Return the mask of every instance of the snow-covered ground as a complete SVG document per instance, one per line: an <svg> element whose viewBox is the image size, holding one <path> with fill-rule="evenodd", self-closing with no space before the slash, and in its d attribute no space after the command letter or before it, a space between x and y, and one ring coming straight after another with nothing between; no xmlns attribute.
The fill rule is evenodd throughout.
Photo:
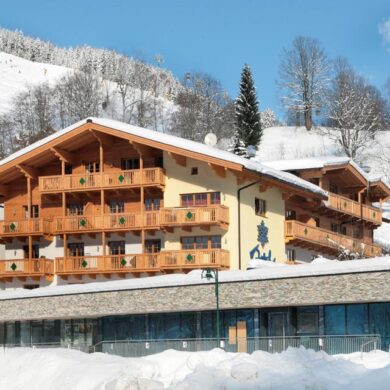
<svg viewBox="0 0 390 390"><path fill-rule="evenodd" d="M88 355L77 351L62 349L39 349L16 348L0 350L0 388L10 390L70 390L147 390L170 389L182 390L255 389L284 389L295 390L312 389L325 390L352 389L356 390L367 389L389 389L390 377L390 354L382 351L369 352L361 357L360 353L346 355L330 356L325 353L302 349L290 349L279 354L270 354L266 352L258 351L250 355L228 353L218 349L207 352L181 352L172 350L142 358L126 358L98 353Z"/></svg>
<svg viewBox="0 0 390 390"><path fill-rule="evenodd" d="M0 51L0 114L5 113L9 110L14 97L25 89L27 85L34 85L47 82L51 85L55 83L60 78L71 71L69 68L53 65L34 62L9 54Z"/></svg>

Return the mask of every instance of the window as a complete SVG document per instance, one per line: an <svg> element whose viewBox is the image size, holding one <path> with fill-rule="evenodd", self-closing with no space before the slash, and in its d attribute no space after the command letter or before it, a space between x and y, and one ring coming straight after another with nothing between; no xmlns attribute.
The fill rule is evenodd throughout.
<svg viewBox="0 0 390 390"><path fill-rule="evenodd" d="M327 335L344 335L346 330L345 317L345 305L333 305L324 307L325 333Z"/></svg>
<svg viewBox="0 0 390 390"><path fill-rule="evenodd" d="M296 220L296 212L293 210L286 210L286 220Z"/></svg>
<svg viewBox="0 0 390 390"><path fill-rule="evenodd" d="M33 246L32 244L32 249L31 258L36 259L37 259L40 257L39 254L39 246L38 244L34 244ZM29 258L29 247L28 245L24 245L23 248L24 253L24 257L25 259Z"/></svg>
<svg viewBox="0 0 390 390"><path fill-rule="evenodd" d="M31 206L30 215L31 213L30 217L33 218L39 218L39 206L37 205L33 205ZM25 216L26 220L28 217L28 206L24 206Z"/></svg>
<svg viewBox="0 0 390 390"><path fill-rule="evenodd" d="M294 249L287 249L287 260L290 261L295 261L296 259L296 253Z"/></svg>
<svg viewBox="0 0 390 390"><path fill-rule="evenodd" d="M70 204L69 207L69 215L72 216L83 215L84 211L84 205L82 204Z"/></svg>
<svg viewBox="0 0 390 390"><path fill-rule="evenodd" d="M256 198L255 199L255 211L256 215L264 216L266 213L266 201L262 199Z"/></svg>
<svg viewBox="0 0 390 390"><path fill-rule="evenodd" d="M200 249L221 248L221 237L220 235L216 236L198 236L182 237L181 240L182 248L183 250L192 249Z"/></svg>
<svg viewBox="0 0 390 390"><path fill-rule="evenodd" d="M84 243L68 243L67 247L68 249L68 256L74 257L77 256L84 256Z"/></svg>
<svg viewBox="0 0 390 390"><path fill-rule="evenodd" d="M71 164L65 164L65 174L72 174L73 170L73 168Z"/></svg>
<svg viewBox="0 0 390 390"><path fill-rule="evenodd" d="M160 205L161 199L159 198L146 198L145 201L145 210L148 211L153 211L158 210L160 209Z"/></svg>
<svg viewBox="0 0 390 390"><path fill-rule="evenodd" d="M359 239L363 237L363 230L362 226L353 226L353 229L352 234L354 238L359 238Z"/></svg>
<svg viewBox="0 0 390 390"><path fill-rule="evenodd" d="M338 193L338 189L337 185L335 185L331 183L330 182L329 188L330 192L335 193L333 194L337 194Z"/></svg>
<svg viewBox="0 0 390 390"><path fill-rule="evenodd" d="M298 335L318 335L319 321L318 309L317 305L312 307L297 307L297 329L296 331Z"/></svg>
<svg viewBox="0 0 390 390"><path fill-rule="evenodd" d="M221 236L211 236L211 248L221 248Z"/></svg>
<svg viewBox="0 0 390 390"><path fill-rule="evenodd" d="M219 192L212 192L210 195L210 204L221 204L221 193Z"/></svg>
<svg viewBox="0 0 390 390"><path fill-rule="evenodd" d="M317 216L315 219L314 217L315 224L316 222L316 227L320 227L320 220Z"/></svg>
<svg viewBox="0 0 390 390"><path fill-rule="evenodd" d="M346 226L340 225L339 228L339 233L343 235L347 235L347 230Z"/></svg>
<svg viewBox="0 0 390 390"><path fill-rule="evenodd" d="M87 173L96 173L100 172L100 163L98 162L90 162L85 164L85 168Z"/></svg>
<svg viewBox="0 0 390 390"><path fill-rule="evenodd" d="M350 305L346 305L347 327L347 333L351 335L363 334L368 333L368 304L352 304Z"/></svg>
<svg viewBox="0 0 390 390"><path fill-rule="evenodd" d="M145 249L146 253L157 253L161 251L161 240L151 239L147 239L149 240L145 240Z"/></svg>
<svg viewBox="0 0 390 390"><path fill-rule="evenodd" d="M181 203L182 207L190 207L194 205L194 198L193 194L185 194L181 195Z"/></svg>
<svg viewBox="0 0 390 390"><path fill-rule="evenodd" d="M184 207L203 206L221 204L221 193L219 192L207 192L203 193L197 193L185 194L181 194L181 206Z"/></svg>
<svg viewBox="0 0 390 390"><path fill-rule="evenodd" d="M125 241L123 240L121 241L110 241L108 244L111 256L112 255L121 255L125 254Z"/></svg>
<svg viewBox="0 0 390 390"><path fill-rule="evenodd" d="M158 167L163 168L163 158L161 155L160 157L156 157L155 160L155 166Z"/></svg>
<svg viewBox="0 0 390 390"><path fill-rule="evenodd" d="M196 167L192 167L191 170L191 175L198 175L198 168Z"/></svg>
<svg viewBox="0 0 390 390"><path fill-rule="evenodd" d="M123 213L125 208L124 205L124 201L120 200L113 200L115 201L110 201L110 206L109 204L110 209L110 213L114 214L119 213Z"/></svg>
<svg viewBox="0 0 390 390"><path fill-rule="evenodd" d="M338 233L339 227L337 223L331 223L331 231L335 233Z"/></svg>
<svg viewBox="0 0 390 390"><path fill-rule="evenodd" d="M125 170L140 169L140 161L138 158L134 158L132 159L121 159L121 170Z"/></svg>
<svg viewBox="0 0 390 390"><path fill-rule="evenodd" d="M207 206L207 193L198 193L196 194L195 195L195 206Z"/></svg>

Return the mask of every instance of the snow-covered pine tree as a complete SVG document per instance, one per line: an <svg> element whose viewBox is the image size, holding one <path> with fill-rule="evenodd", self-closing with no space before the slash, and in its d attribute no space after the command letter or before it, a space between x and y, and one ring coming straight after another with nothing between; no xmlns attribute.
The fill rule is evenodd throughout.
<svg viewBox="0 0 390 390"><path fill-rule="evenodd" d="M241 138L246 148L250 145L257 146L261 143L262 131L260 116L254 83L249 65L245 64L241 73L240 92L238 97L235 102L236 124L238 129L240 140Z"/></svg>
<svg viewBox="0 0 390 390"><path fill-rule="evenodd" d="M228 151L242 157L247 157L247 151L244 143L240 137L240 135L238 129L236 129L232 140L228 147Z"/></svg>

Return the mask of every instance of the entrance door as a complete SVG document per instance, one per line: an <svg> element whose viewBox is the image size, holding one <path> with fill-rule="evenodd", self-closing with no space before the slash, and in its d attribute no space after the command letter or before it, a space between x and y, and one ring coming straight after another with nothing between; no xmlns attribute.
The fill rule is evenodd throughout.
<svg viewBox="0 0 390 390"><path fill-rule="evenodd" d="M280 352L286 349L287 322L287 313L283 312L270 312L268 317L269 321L268 322L269 326L268 331L270 338L268 344L269 351L276 352Z"/></svg>

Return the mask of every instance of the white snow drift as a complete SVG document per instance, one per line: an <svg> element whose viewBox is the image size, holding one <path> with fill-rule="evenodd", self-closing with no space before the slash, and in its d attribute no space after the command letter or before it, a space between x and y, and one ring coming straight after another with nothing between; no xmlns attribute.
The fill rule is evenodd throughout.
<svg viewBox="0 0 390 390"><path fill-rule="evenodd" d="M144 358L126 358L98 353L89 355L81 352L63 349L52 350L48 349L40 350L36 349L16 348L0 350L0 388L10 390L22 389L37 390L132 390L143 389L147 390L170 389L182 390L255 389L287 389L291 390L306 389L355 389L388 389L390 381L390 358L388 353L381 351L372 352L361 357L360 353L336 356L304 349L291 349L279 354L274 354L258 351L250 355L227 353L218 349L207 352L181 352L170 350Z"/></svg>

